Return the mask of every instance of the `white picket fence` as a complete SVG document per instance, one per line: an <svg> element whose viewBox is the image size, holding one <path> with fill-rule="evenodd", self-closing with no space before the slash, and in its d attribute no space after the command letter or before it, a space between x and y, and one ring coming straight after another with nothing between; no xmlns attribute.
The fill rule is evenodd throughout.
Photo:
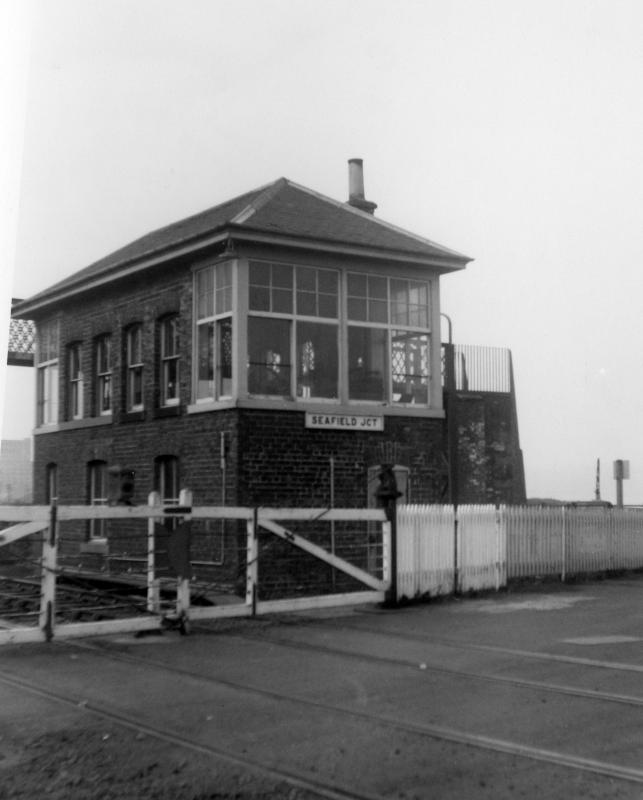
<svg viewBox="0 0 643 800"><path fill-rule="evenodd" d="M643 568L643 509L588 508L564 506L557 507L461 506L457 508L441 505L429 506L406 505L398 507L397 532L398 598L441 595L459 591L498 589L510 579L535 577L558 576L563 580L571 574Z"/></svg>

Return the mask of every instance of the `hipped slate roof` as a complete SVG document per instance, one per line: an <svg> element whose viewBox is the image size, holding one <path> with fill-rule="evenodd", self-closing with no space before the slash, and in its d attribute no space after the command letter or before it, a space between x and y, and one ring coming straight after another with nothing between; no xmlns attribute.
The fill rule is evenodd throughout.
<svg viewBox="0 0 643 800"><path fill-rule="evenodd" d="M281 177L273 183L242 195L205 211L149 233L17 305L13 314L17 317L88 288L113 280L133 271L146 268L186 251L195 250L226 238L262 241L371 256L378 250L378 255L395 260L410 260L446 271L464 268L470 258L385 222L350 205L333 200Z"/></svg>

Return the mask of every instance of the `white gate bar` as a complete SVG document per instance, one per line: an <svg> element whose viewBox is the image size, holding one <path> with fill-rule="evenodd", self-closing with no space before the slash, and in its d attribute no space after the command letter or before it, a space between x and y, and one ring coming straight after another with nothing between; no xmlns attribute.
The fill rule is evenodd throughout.
<svg viewBox="0 0 643 800"><path fill-rule="evenodd" d="M0 645L7 644L15 644L39 642L46 641L46 636L43 630L38 627L15 627L5 630L0 630Z"/></svg>
<svg viewBox="0 0 643 800"><path fill-rule="evenodd" d="M0 546L6 545L19 540L24 537L43 530L48 527L48 523L44 521L37 521L33 522L25 522L21 524L15 525L5 529L0 532Z"/></svg>
<svg viewBox="0 0 643 800"><path fill-rule="evenodd" d="M264 519L273 520L291 521L295 520L300 521L361 521L386 522L387 518L384 509L330 508L326 509L314 508L281 508L259 507L257 512L260 525Z"/></svg>
<svg viewBox="0 0 643 800"><path fill-rule="evenodd" d="M259 516L258 525L321 560L376 590L383 591L387 588L387 583L373 576L369 573L329 553L321 547L310 542L304 538L291 532L269 519L263 519Z"/></svg>
<svg viewBox="0 0 643 800"><path fill-rule="evenodd" d="M384 591L365 591L361 592L334 594L309 597L303 597L262 601L257 604L257 614L263 614L340 606L384 602L386 594Z"/></svg>
<svg viewBox="0 0 643 800"><path fill-rule="evenodd" d="M0 521L7 522L36 521L42 521L47 525L50 519L51 506L18 506L4 505L0 507Z"/></svg>

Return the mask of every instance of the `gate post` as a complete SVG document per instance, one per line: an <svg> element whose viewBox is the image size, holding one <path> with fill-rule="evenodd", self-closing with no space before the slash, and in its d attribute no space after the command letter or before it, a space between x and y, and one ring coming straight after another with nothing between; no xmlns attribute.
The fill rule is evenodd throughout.
<svg viewBox="0 0 643 800"><path fill-rule="evenodd" d="M155 518L149 517L148 522L147 545L147 610L152 613L160 613L160 586L159 582L155 577L155 526L160 518ZM155 508L158 507L160 513L161 499L159 492L151 492L148 496L148 505Z"/></svg>
<svg viewBox="0 0 643 800"><path fill-rule="evenodd" d="M385 602L387 606L396 606L398 601L397 548L397 499L403 494L398 490L395 474L391 464L382 464L379 475L380 485L376 491L376 497L379 503L384 509L390 525L391 540L390 551L390 585Z"/></svg>
<svg viewBox="0 0 643 800"><path fill-rule="evenodd" d="M51 503L50 516L50 526L43 539L42 552L41 579L41 603L39 617L39 626L45 636L46 641L51 641L54 635L55 623L55 604L58 534L57 506L55 501Z"/></svg>
<svg viewBox="0 0 643 800"><path fill-rule="evenodd" d="M258 556L259 552L258 543L258 510L254 509L252 517L247 520L247 557L246 580L246 604L251 607L251 613L253 617L256 615L257 605L258 579Z"/></svg>
<svg viewBox="0 0 643 800"><path fill-rule="evenodd" d="M190 601L190 579L191 575L190 566L189 541L190 529L184 528L181 535L188 538L184 545L185 549L185 557L179 560L186 562L180 565L187 570L187 574L179 574L177 581L176 610L176 615L180 622L181 630L184 634L188 632ZM193 504L193 497L192 492L188 489L181 489L179 497L179 506L191 509Z"/></svg>

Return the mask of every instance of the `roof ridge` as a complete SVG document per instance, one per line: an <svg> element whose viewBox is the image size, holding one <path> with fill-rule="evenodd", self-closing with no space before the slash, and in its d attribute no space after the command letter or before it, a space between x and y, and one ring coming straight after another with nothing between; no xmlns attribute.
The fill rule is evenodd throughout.
<svg viewBox="0 0 643 800"><path fill-rule="evenodd" d="M363 219L369 220L387 229L408 237L413 239L423 244L437 249L449 255L451 255L471 261L473 259L459 252L421 236L401 227L395 225L379 218L370 213L357 208L349 203L336 200L314 190L286 179L287 184L323 201L328 202L336 207L357 215Z"/></svg>
<svg viewBox="0 0 643 800"><path fill-rule="evenodd" d="M265 206L278 192L284 186L290 182L284 176L257 190L260 193L244 208L228 221L231 224L236 224L240 225L244 223L254 215L259 210Z"/></svg>

